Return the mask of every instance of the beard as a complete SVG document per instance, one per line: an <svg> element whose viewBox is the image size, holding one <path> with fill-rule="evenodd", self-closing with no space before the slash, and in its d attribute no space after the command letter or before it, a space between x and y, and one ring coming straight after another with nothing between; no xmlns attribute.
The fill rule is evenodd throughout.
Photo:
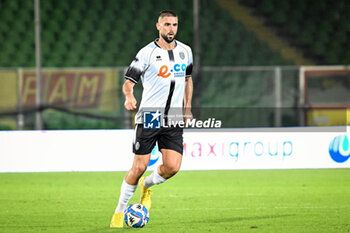
<svg viewBox="0 0 350 233"><path fill-rule="evenodd" d="M161 33L162 38L168 43L171 43L175 38L175 34L174 37L171 39L169 39L166 35L162 34Z"/></svg>

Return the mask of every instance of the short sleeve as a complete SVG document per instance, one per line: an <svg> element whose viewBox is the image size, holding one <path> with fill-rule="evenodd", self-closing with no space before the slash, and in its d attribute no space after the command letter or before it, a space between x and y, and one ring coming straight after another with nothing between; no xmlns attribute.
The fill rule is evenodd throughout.
<svg viewBox="0 0 350 233"><path fill-rule="evenodd" d="M192 51L189 47L189 57L187 66L186 71L186 77L190 77L192 74L193 62L193 58Z"/></svg>
<svg viewBox="0 0 350 233"><path fill-rule="evenodd" d="M124 78L133 82L136 83L139 81L142 74L146 68L147 66L147 62L145 49L141 49L137 54L135 58L131 63L126 72Z"/></svg>

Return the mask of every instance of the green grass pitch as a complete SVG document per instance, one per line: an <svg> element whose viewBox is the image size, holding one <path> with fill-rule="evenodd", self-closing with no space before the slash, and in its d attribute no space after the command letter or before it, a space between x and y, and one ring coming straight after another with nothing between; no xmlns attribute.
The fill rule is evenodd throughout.
<svg viewBox="0 0 350 233"><path fill-rule="evenodd" d="M199 232L293 232L350 232L350 169L316 169L314 170L243 170L221 171L182 171L173 178L163 184L153 188L153 204L150 213L150 221L146 227L142 229L125 228L121 229L109 229L109 223L116 205L120 187L125 172L82 172L60 173L0 173L0 232L4 233L11 232L79 232ZM136 203L139 198L139 188L130 203Z"/></svg>

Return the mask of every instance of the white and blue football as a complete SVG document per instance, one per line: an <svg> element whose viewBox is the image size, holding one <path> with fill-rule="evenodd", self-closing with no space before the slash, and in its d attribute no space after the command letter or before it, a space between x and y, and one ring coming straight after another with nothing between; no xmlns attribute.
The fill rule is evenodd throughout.
<svg viewBox="0 0 350 233"><path fill-rule="evenodd" d="M124 213L124 220L127 226L133 227L136 228L141 228L145 226L149 221L149 213L146 207L141 204L137 203L136 204L132 204L127 207Z"/></svg>

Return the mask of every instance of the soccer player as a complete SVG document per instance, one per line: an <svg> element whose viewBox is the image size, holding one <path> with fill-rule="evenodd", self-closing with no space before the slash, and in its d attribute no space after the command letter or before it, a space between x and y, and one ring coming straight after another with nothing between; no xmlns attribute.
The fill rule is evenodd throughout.
<svg viewBox="0 0 350 233"><path fill-rule="evenodd" d="M125 101L124 105L127 110L135 110L137 102L133 94L133 86L141 80L143 85L142 99L138 112L135 117L135 137L133 143L134 162L131 168L127 173L122 184L118 204L110 224L110 228L123 228L124 211L138 184L139 184L141 191L140 203L150 210L151 206L151 187L164 182L176 174L179 170L181 165L183 149L183 128L174 126L165 128L163 124L159 129L149 129L143 125L143 109L150 108L163 109L163 118L168 119L167 117L170 109L176 108L183 109L183 120L185 123L188 119L192 119L191 108L191 103L193 87L191 74L193 61L191 48L175 39L178 27L178 16L172 11L167 10L160 12L156 26L160 37L140 50L130 65L125 75L125 82L123 86L123 92L125 96ZM157 142L162 155L163 164L156 168L153 173L146 177L141 177L146 170L149 162L152 150ZM151 118L157 119L159 116L158 110Z"/></svg>

